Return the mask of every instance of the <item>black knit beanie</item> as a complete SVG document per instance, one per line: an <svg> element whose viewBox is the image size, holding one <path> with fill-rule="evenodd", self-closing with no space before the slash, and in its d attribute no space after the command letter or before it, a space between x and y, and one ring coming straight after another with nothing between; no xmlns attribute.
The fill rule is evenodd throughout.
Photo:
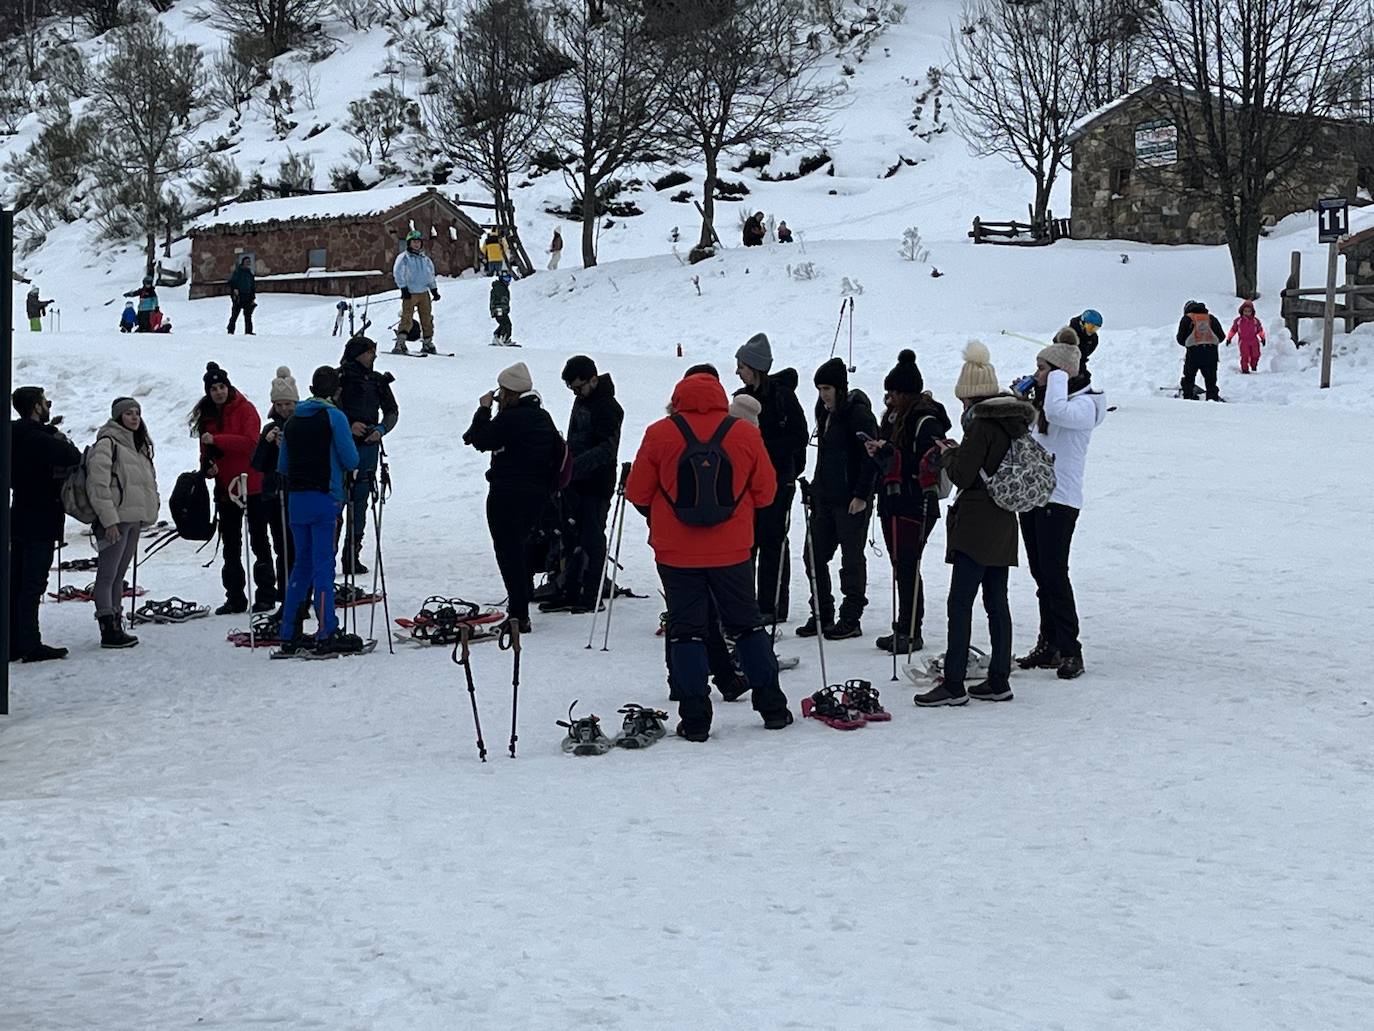
<svg viewBox="0 0 1374 1031"><path fill-rule="evenodd" d="M902 349L899 354L897 365L890 371L884 381L884 391L901 393L918 394L923 392L923 379L916 362L915 353L909 349Z"/></svg>
<svg viewBox="0 0 1374 1031"><path fill-rule="evenodd" d="M342 360L347 361L356 359L360 354L376 350L377 346L375 342L364 335L360 334L351 338L346 342Z"/></svg>
<svg viewBox="0 0 1374 1031"><path fill-rule="evenodd" d="M848 390L848 374L846 365L841 358L836 357L828 360L818 368L814 376L814 384L818 387L825 385L832 386L842 395L847 394Z"/></svg>
<svg viewBox="0 0 1374 1031"><path fill-rule="evenodd" d="M206 371L203 377L204 388L208 392L213 385L220 384L231 386L230 380L226 372L216 362L209 362L206 367Z"/></svg>
<svg viewBox="0 0 1374 1031"><path fill-rule="evenodd" d="M593 359L585 355L575 355L567 360L562 372L562 379L565 384L580 380L585 382L598 375L598 371Z"/></svg>

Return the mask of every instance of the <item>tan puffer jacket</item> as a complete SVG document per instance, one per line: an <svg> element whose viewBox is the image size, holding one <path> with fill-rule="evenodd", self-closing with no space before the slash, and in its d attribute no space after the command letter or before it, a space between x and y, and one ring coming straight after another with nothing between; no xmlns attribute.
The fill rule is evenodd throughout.
<svg viewBox="0 0 1374 1031"><path fill-rule="evenodd" d="M88 492L99 523L103 528L126 522L137 522L146 526L157 521L160 505L154 466L151 459L136 448L133 434L121 422L111 419L99 430L88 460Z"/></svg>

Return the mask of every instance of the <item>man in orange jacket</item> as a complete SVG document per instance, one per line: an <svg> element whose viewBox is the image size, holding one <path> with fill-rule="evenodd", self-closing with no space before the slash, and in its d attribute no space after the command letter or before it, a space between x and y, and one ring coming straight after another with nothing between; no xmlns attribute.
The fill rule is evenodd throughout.
<svg viewBox="0 0 1374 1031"><path fill-rule="evenodd" d="M778 681L777 661L757 603L751 557L755 509L770 505L777 490L776 477L757 427L727 415L728 400L718 379L703 373L686 376L674 389L670 416L649 426L634 461L625 495L647 519L668 607L669 661L679 703L678 735L695 742L708 740L713 712L708 681L709 665L706 644L712 603L728 636L733 639L754 703L768 729L784 729L793 719Z"/></svg>

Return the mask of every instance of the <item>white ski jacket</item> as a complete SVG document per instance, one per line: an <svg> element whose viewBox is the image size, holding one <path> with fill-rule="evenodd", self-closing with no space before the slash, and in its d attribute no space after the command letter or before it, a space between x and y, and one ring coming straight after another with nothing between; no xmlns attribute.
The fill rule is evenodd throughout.
<svg viewBox="0 0 1374 1031"><path fill-rule="evenodd" d="M1087 451L1093 430L1105 419L1107 408L1104 394L1085 388L1069 395L1067 372L1056 369L1049 373L1046 386L1044 408L1048 429L1044 434L1038 431L1038 418L1031 428L1034 438L1055 456L1056 486L1049 502L1079 509L1083 508L1083 483Z"/></svg>

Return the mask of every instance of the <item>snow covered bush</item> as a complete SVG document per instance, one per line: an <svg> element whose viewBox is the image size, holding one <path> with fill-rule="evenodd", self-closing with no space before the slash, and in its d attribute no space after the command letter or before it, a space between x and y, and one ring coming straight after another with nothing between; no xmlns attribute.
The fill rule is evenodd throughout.
<svg viewBox="0 0 1374 1031"><path fill-rule="evenodd" d="M235 197L242 190L243 182L241 171L231 158L221 155L214 155L204 163L200 177L192 182L191 187L195 195L214 206L216 210L226 201Z"/></svg>
<svg viewBox="0 0 1374 1031"><path fill-rule="evenodd" d="M287 189L300 192L313 192L315 172L312 158L308 155L299 155L288 151L288 157L280 162L278 169L278 185Z"/></svg>
<svg viewBox="0 0 1374 1031"><path fill-rule="evenodd" d="M912 226L904 229L899 255L906 261L923 263L929 259L929 250L923 246L918 227Z"/></svg>
<svg viewBox="0 0 1374 1031"><path fill-rule="evenodd" d="M813 262L808 261L793 265L786 266L787 275L791 278L800 281L814 280L820 277L820 273L816 268Z"/></svg>

